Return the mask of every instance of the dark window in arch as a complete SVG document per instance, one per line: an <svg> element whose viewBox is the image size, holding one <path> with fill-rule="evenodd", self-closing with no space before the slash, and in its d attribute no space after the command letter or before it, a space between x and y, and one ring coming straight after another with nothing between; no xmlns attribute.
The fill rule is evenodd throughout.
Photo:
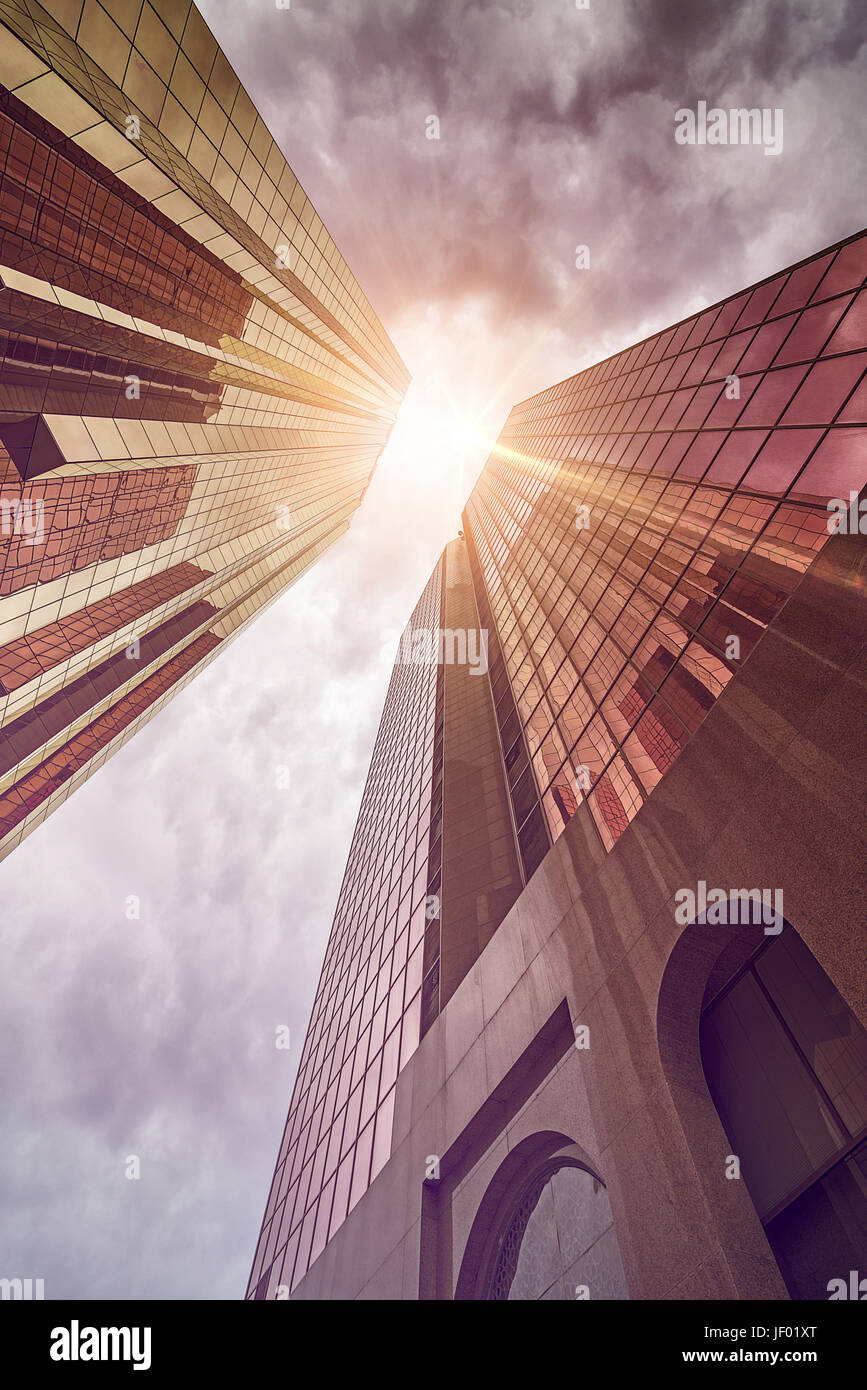
<svg viewBox="0 0 867 1390"><path fill-rule="evenodd" d="M506 1213L485 1296L490 1301L573 1300L580 1296L596 1300L625 1299L629 1298L606 1189L600 1180L587 1169L573 1162L553 1161L540 1170L524 1188Z"/></svg>
<svg viewBox="0 0 867 1390"><path fill-rule="evenodd" d="M829 1280L848 1277L851 1268L867 1275L867 1034L799 935L787 925L780 936L763 945L704 1008L701 1023L702 1060L710 1091L792 1298L828 1298Z"/></svg>

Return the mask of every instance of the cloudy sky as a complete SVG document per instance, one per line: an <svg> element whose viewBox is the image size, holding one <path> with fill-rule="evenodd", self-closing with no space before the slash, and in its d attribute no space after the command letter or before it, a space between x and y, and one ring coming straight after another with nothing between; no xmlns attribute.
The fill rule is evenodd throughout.
<svg viewBox="0 0 867 1390"><path fill-rule="evenodd" d="M861 0L591 0L586 10L569 0L297 0L199 0L203 13L391 334L414 378L404 411L349 535L0 867L0 991L3 1153L0 1162L0 1275L45 1278L47 1297L239 1298L243 1292L397 639L441 548L457 529L460 506L511 403L861 227L866 168L861 112L867 62L867 10ZM697 104L781 108L783 152L676 144L674 111ZM274 1048L277 1026L291 1028L289 1052ZM138 1182L124 1177L129 1154L142 1163ZM141 919L127 920L126 898L141 898ZM575 268L578 245L589 246L590 269ZM277 766L291 768L290 788L277 789Z"/></svg>

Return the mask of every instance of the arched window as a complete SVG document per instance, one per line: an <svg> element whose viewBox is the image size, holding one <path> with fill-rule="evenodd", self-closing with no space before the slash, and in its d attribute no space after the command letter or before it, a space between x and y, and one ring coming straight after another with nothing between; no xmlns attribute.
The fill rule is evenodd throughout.
<svg viewBox="0 0 867 1390"><path fill-rule="evenodd" d="M489 1300L525 1300L624 1299L629 1298L607 1193L601 1181L584 1166L556 1157L537 1171L504 1208L483 1297Z"/></svg>
<svg viewBox="0 0 867 1390"><path fill-rule="evenodd" d="M847 1279L852 1268L867 1276L867 1035L797 932L787 925L780 935L759 948L704 1004L701 1022L701 1054L708 1086L791 1297L827 1299L830 1279Z"/></svg>

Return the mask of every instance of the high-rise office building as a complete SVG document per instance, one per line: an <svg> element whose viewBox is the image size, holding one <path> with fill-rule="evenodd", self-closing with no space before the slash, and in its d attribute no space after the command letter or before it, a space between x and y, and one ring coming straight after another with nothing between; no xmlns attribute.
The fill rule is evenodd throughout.
<svg viewBox="0 0 867 1390"><path fill-rule="evenodd" d="M514 407L400 643L251 1272L247 1297L513 1298L827 1298L835 1280L867 1266L867 1053L864 932L865 544L857 498L867 478L867 234L859 234L712 306Z"/></svg>
<svg viewBox="0 0 867 1390"><path fill-rule="evenodd" d="M0 744L0 857L18 842L341 536L364 494L408 383L407 372L353 275L196 9L185 0L102 7L96 0L57 0L46 9L31 0L4 0L0 8Z"/></svg>

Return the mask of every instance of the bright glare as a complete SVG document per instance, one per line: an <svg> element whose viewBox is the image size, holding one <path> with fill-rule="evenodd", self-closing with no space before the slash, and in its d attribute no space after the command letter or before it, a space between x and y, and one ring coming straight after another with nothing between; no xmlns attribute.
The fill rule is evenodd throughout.
<svg viewBox="0 0 867 1390"><path fill-rule="evenodd" d="M442 478L443 488L453 488L461 506L465 500L497 438L479 416L458 405L437 379L425 381L413 380L402 405L390 439L389 450L398 456L404 469Z"/></svg>

